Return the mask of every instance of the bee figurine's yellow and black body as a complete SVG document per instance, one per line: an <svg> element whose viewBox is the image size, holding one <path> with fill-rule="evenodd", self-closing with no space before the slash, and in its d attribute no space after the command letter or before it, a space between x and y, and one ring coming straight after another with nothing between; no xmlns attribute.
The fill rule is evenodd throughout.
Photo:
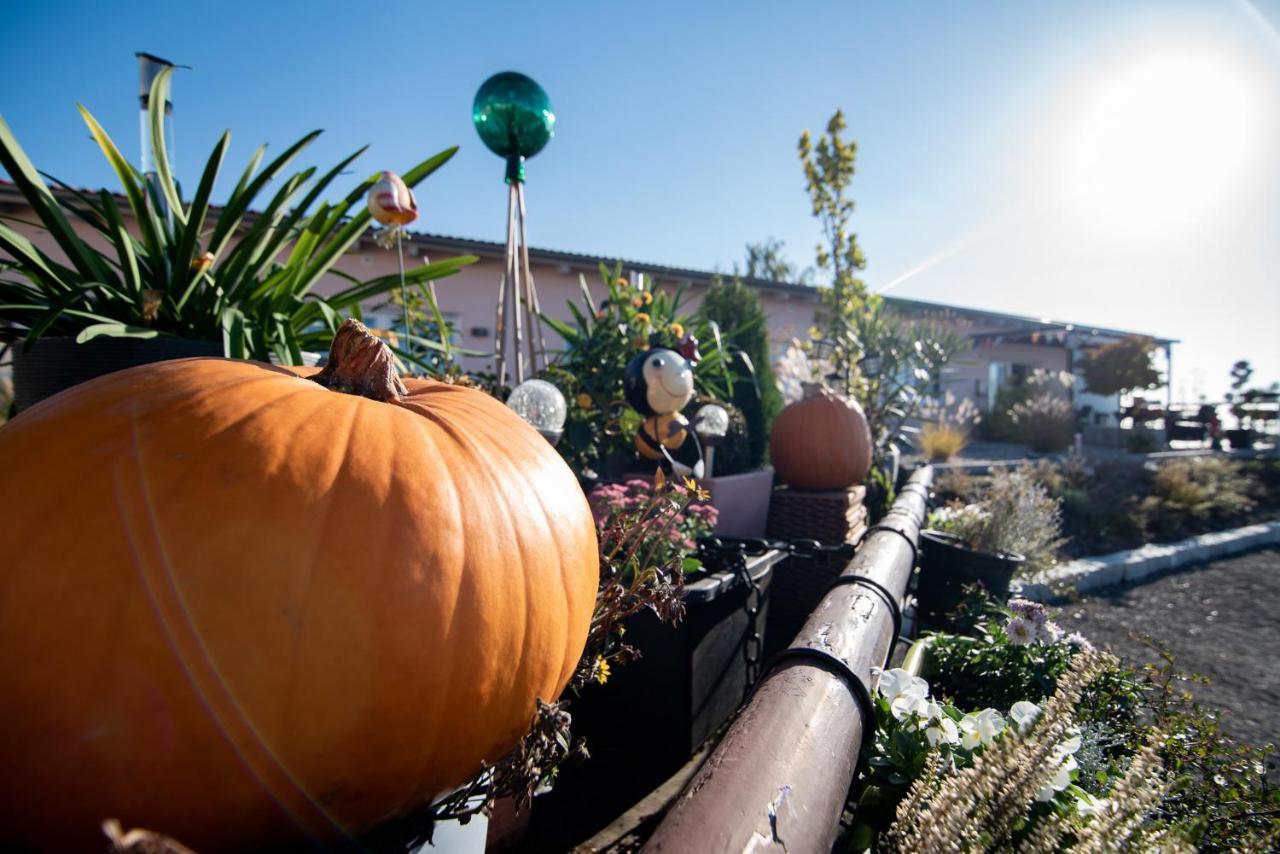
<svg viewBox="0 0 1280 854"><path fill-rule="evenodd" d="M645 418L635 437L636 448L642 457L660 462L664 469L677 475L701 477L702 467L701 448L688 420L680 412L694 396L692 364L697 362L696 340L688 339L682 344L682 352L667 348L655 346L633 358L626 367L624 375L624 391L627 402ZM695 455L692 465L676 460L673 454L691 439Z"/></svg>

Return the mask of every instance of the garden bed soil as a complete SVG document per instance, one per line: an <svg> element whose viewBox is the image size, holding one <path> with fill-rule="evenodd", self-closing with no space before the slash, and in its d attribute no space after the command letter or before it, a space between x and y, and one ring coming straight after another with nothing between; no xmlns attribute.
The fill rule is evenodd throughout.
<svg viewBox="0 0 1280 854"><path fill-rule="evenodd" d="M1240 742L1257 745L1280 740L1280 631L1275 618L1280 611L1280 549L1271 548L1170 573L1155 580L1085 595L1079 602L1063 606L1059 622L1067 631L1079 631L1100 647L1107 648L1135 666L1159 660L1157 654L1133 635L1140 632L1174 654L1176 670L1209 677L1211 685L1188 685L1200 703L1223 713L1221 721L1225 731ZM1280 770L1272 762L1271 778L1280 781Z"/></svg>

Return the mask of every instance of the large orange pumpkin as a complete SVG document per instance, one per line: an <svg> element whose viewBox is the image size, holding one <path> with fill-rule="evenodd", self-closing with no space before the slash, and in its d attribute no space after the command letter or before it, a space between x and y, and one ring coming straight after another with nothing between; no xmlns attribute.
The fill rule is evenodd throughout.
<svg viewBox="0 0 1280 854"><path fill-rule="evenodd" d="M869 471L872 453L872 441L866 417L858 403L818 384L806 384L804 397L784 408L775 419L771 428L770 459L780 482L799 490L820 491L840 490L861 483Z"/></svg>
<svg viewBox="0 0 1280 854"><path fill-rule="evenodd" d="M598 547L590 509L571 471L542 437L499 402L476 390L434 382L399 383L383 346L356 323L340 330L329 366L312 380L266 364L191 358L127 370L78 386L29 409L0 430L0 684L0 839L48 850L101 850L104 818L160 831L200 850L234 850L341 838L422 805L502 756L529 727L537 698L556 699L584 649L598 583Z"/></svg>

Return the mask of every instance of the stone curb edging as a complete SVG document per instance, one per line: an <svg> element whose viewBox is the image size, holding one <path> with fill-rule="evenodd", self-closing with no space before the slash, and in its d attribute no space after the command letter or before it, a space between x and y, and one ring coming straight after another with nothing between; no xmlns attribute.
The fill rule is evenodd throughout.
<svg viewBox="0 0 1280 854"><path fill-rule="evenodd" d="M1014 595L1041 602L1049 602L1071 592L1085 592L1104 587L1142 580L1154 574L1193 563L1212 560L1280 542L1280 521L1272 521L1219 532L1207 533L1172 543L1148 545L1135 549L1075 560L1014 585Z"/></svg>

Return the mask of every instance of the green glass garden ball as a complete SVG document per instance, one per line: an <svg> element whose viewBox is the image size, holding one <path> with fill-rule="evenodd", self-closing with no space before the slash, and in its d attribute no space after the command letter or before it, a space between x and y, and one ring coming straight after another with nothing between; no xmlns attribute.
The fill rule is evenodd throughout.
<svg viewBox="0 0 1280 854"><path fill-rule="evenodd" d="M483 142L491 151L505 158L530 157L540 152L554 134L555 115L547 94L534 80L520 73L508 71L495 74L483 83L476 95L473 106L473 122Z"/></svg>

